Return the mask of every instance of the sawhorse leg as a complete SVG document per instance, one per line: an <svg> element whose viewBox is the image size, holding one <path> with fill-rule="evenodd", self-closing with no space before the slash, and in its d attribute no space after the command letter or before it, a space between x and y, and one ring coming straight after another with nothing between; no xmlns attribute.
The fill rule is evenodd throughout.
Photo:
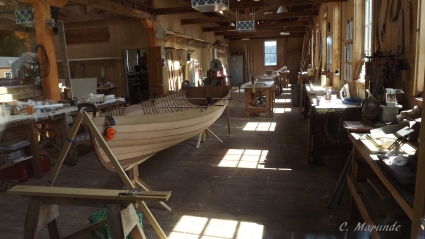
<svg viewBox="0 0 425 239"><path fill-rule="evenodd" d="M58 217L59 213L57 205L45 204L43 199L31 199L30 203L28 207L27 212L24 228L24 239L33 239L37 238L37 235L40 229L47 225L49 233L51 239L57 239L61 238L57 225L56 221L56 217Z"/></svg>
<svg viewBox="0 0 425 239"><path fill-rule="evenodd" d="M208 136L209 138L209 133L217 139L222 143L224 142L208 128L207 128L199 134L199 136L196 148L199 148L201 142L205 142L205 136Z"/></svg>

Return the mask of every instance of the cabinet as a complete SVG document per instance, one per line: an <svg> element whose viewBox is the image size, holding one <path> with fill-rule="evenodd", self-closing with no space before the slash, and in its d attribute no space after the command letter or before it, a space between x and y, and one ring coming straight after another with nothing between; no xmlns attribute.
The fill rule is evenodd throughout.
<svg viewBox="0 0 425 239"><path fill-rule="evenodd" d="M384 167L378 158L377 154L371 154L364 144L357 139L353 133L348 136L353 144L352 165L352 175L347 176L347 184L351 194L351 215L352 219L359 222L364 221L368 227L383 225L387 225L391 226L395 223L400 226L398 231L382 231L373 229L370 233L373 239L409 238L414 216L413 204L414 194L414 190L405 189Z"/></svg>
<svg viewBox="0 0 425 239"><path fill-rule="evenodd" d="M230 72L226 73L229 78L230 76L230 84L233 86L239 86L239 84L244 82L244 56L242 55L234 55L229 57L228 61L229 65L229 71Z"/></svg>

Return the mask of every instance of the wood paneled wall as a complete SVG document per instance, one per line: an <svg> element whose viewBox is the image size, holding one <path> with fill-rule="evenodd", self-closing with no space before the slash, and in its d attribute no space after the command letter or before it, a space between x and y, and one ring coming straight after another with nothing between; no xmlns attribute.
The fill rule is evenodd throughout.
<svg viewBox="0 0 425 239"><path fill-rule="evenodd" d="M148 32L142 25L141 20L123 18L121 19L106 20L78 23L65 24L65 29L77 29L103 27L108 27L109 33L109 40L105 41L76 43L72 44L67 44L68 58L73 59L116 57L121 58L114 60L105 60L70 62L70 70L72 78L96 78L101 81L101 65L105 65L105 78L102 82L113 82L118 88L112 92L117 96L126 97L126 92L125 75L122 49L126 49L149 48L149 40L147 36ZM59 78L63 77L62 63L58 63ZM55 45L58 46L59 42L59 38L55 38ZM82 66L84 66L84 74L81 73ZM60 47L56 47L56 51L60 50ZM58 56L62 53L57 52Z"/></svg>
<svg viewBox="0 0 425 239"><path fill-rule="evenodd" d="M303 38L282 38L277 40L277 45L278 53L277 66L264 66L264 40L235 41L230 41L230 47L232 54L244 54L245 50L245 44L247 47L248 53L247 55L249 68L252 76L257 76L265 74L267 70L277 70L286 65L290 71L288 78L290 83L297 83L297 73L300 67L300 60L303 41Z"/></svg>
<svg viewBox="0 0 425 239"><path fill-rule="evenodd" d="M346 38L346 21L354 19L354 34L362 34L354 39L353 46L354 46L353 73L354 74L362 58L364 33L364 0L348 0L347 2L322 4L319 10L319 17L314 18L315 27L314 31L321 31L322 43L326 44L326 36L333 34L335 24L340 24L340 53L333 51L334 59L339 59L341 73L343 73L344 52L343 51ZM406 23L404 31L405 46L405 50L404 54L400 56L400 59L405 60L410 68L410 78L396 83L396 88L400 88L404 90L403 98L407 107L412 107L415 103L413 99L416 81L414 77L416 42L417 14L417 10L418 5L417 1L402 1L402 7L407 15L407 4L411 3L410 12L410 19L405 18L404 21L410 21L410 24ZM399 41L399 22L390 23L387 15L386 24L386 30L382 43L380 40L379 45L375 36L376 24L373 25L372 36L373 51L377 51L379 46L381 52L390 52L395 55ZM373 19L379 18L378 32L381 31L385 13L387 6L387 1L382 1L382 6L377 6L377 1L373 1ZM364 89L358 87L360 86L354 82L349 83L351 93L356 97L365 98ZM334 78L330 84L340 89L344 83L343 78L341 74L341 78ZM331 23L330 31L323 32L325 20ZM326 54L325 47L322 48L322 65L326 64ZM313 61L316 66L318 65L318 54L316 54ZM340 9L340 17L333 16L338 9ZM317 44L316 52L318 53L319 49L319 44ZM380 9L380 15L377 15L379 11L376 9ZM322 18L326 13L326 19ZM337 43L334 40L333 44ZM361 39L360 41L355 39Z"/></svg>

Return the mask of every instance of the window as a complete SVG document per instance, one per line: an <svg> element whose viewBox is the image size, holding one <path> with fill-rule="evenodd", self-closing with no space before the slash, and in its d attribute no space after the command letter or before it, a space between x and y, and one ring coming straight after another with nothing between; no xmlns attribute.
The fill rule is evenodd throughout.
<svg viewBox="0 0 425 239"><path fill-rule="evenodd" d="M4 77L7 78L12 78L11 72L4 72Z"/></svg>
<svg viewBox="0 0 425 239"><path fill-rule="evenodd" d="M346 24L346 37L344 49L345 56L344 59L344 79L347 81L351 82L353 77L352 65L353 59L353 20L349 20Z"/></svg>
<svg viewBox="0 0 425 239"><path fill-rule="evenodd" d="M276 66L277 64L277 42L275 41L265 41L264 44L264 65L267 66Z"/></svg>
<svg viewBox="0 0 425 239"><path fill-rule="evenodd" d="M332 46L332 34L328 36L327 35L326 42L326 69L328 72L332 72L333 71L332 62L333 53Z"/></svg>
<svg viewBox="0 0 425 239"><path fill-rule="evenodd" d="M365 0L365 15L364 13L365 19L365 27L364 52L364 56L371 56L372 54L372 40L373 36L372 35L372 0ZM363 64L362 69L362 71L360 75L361 79L358 80L365 83L365 75L366 73L365 64ZM366 62L366 57L365 60Z"/></svg>

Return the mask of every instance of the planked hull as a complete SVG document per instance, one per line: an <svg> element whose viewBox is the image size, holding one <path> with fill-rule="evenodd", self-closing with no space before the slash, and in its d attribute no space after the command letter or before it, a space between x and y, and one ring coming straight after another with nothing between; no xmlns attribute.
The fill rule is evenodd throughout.
<svg viewBox="0 0 425 239"><path fill-rule="evenodd" d="M182 142L201 133L215 122L222 114L228 105L229 87L207 87L191 88L164 97L128 107L125 110L125 116L114 116L116 134L113 140L106 140L109 147L124 169L128 169L134 165L144 161L158 152ZM104 167L114 172L114 168L109 164L109 160L105 153L93 135L91 136L94 148L98 158ZM103 132L109 125L109 121L104 117L97 117L92 120L99 132ZM199 104L206 102L205 97L211 97L215 99L209 107L200 107Z"/></svg>

